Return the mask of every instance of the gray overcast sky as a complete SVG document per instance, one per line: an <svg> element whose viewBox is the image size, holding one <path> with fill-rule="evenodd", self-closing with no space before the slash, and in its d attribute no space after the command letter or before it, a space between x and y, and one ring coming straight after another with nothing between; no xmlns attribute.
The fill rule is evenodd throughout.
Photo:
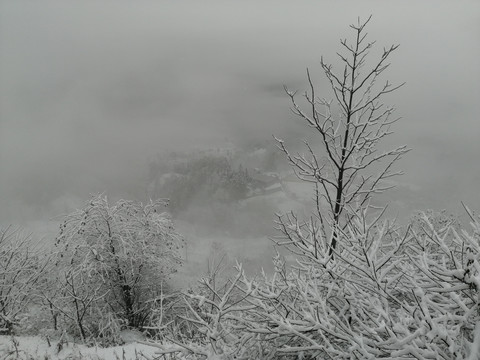
<svg viewBox="0 0 480 360"><path fill-rule="evenodd" d="M411 207L447 207L462 200L480 211L480 118L479 65L480 53L480 1L228 1L98 1L40 2L0 0L0 175L1 217L5 220L23 216L29 206L50 205L73 194L105 190L133 181L145 167L147 158L160 151L171 148L222 145L227 138L237 143L265 138L304 126L289 115L289 99L282 92L283 83L296 90L305 88L305 67L311 68L322 96L331 97L319 69L320 55L335 64L339 38L351 35L348 25L373 13L369 29L370 39L376 40L379 47L400 43L385 78L408 84L386 100L397 107L397 114L403 118L396 126L392 144L407 144L413 149L401 163L406 175L400 179L415 203Z"/></svg>

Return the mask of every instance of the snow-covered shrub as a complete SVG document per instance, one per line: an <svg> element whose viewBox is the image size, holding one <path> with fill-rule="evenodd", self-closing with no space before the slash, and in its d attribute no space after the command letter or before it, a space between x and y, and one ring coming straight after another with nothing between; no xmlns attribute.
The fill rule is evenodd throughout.
<svg viewBox="0 0 480 360"><path fill-rule="evenodd" d="M171 346L153 345L160 348L159 353L164 354L179 352L183 353L187 358L227 359L258 358L256 349L250 349L249 344L255 346L254 335L242 330L245 322L241 317L256 306L248 302L253 290L254 282L247 279L239 264L236 276L221 286L215 288L209 278L200 279L201 287L197 294L189 291L184 293L185 312L178 317L184 322L183 333L173 337L168 337L164 339L177 346Z"/></svg>
<svg viewBox="0 0 480 360"><path fill-rule="evenodd" d="M13 332L15 326L19 325L20 315L24 314L27 310L28 305L32 304L35 296L35 290L37 285L40 280L48 262L41 259L38 250L32 243L30 236L23 232L19 228L7 227L0 229L0 333L5 333L9 334Z"/></svg>
<svg viewBox="0 0 480 360"><path fill-rule="evenodd" d="M276 325L262 328L279 338L289 339L282 347L276 340L277 353L298 353L302 351L321 358L451 358L464 359L469 353L474 336L475 324L480 320L478 309L479 304L477 280L479 275L479 220L472 223L474 231L457 233L450 224L436 232L427 216L423 219L426 235L421 237L410 228L402 234L387 222L378 223L376 218L370 222L363 216L342 231L341 244L336 250L333 258L329 257L325 241L317 236L317 228L311 224L285 223L283 243L297 253L297 262L287 275L278 272L263 301L280 311L268 314L268 318Z"/></svg>
<svg viewBox="0 0 480 360"><path fill-rule="evenodd" d="M337 246L333 259L329 254L328 239L323 239L314 223L288 222L282 237L277 239L280 244L287 245L297 254L296 263L289 265L278 255L274 260L276 270L273 276L247 280L241 269L226 289L217 292L206 283L203 292L185 295L190 313L182 318L194 326L194 335L182 343L177 340L178 348L164 348L163 352L182 351L196 358L259 358L378 359L440 359L476 359L480 354L480 300L479 296L480 276L480 221L472 218L473 231L457 230L450 224L436 231L427 215L417 224L425 230L421 236L410 227L402 231L387 221L380 222L378 218L368 220L365 214L341 232L341 246Z"/></svg>
<svg viewBox="0 0 480 360"><path fill-rule="evenodd" d="M79 331L82 338L105 336L112 328L118 328L122 326L141 327L145 325L149 317L154 299L167 288L168 278L182 262L180 255L184 240L177 234L169 217L164 213L159 213L160 208L166 204L162 200L145 205L121 200L110 206L105 196L96 196L89 201L84 208L66 216L60 228L56 243L58 250L54 282L55 294L44 292L45 297L52 306Z"/></svg>

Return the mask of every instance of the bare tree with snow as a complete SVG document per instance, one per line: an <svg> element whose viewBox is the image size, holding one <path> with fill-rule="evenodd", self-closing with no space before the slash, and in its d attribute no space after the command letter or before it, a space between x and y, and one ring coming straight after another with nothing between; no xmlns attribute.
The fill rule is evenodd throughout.
<svg viewBox="0 0 480 360"><path fill-rule="evenodd" d="M401 146L388 150L381 150L378 144L391 133L391 126L399 119L393 117L394 107L386 106L383 102L385 96L399 88L404 84L394 85L387 81L380 85L380 77L390 65L389 58L399 45L393 45L384 49L379 58L373 62L369 60L370 51L374 49L375 42L368 41L365 28L371 19L361 22L359 18L357 25L350 25L355 34L353 41L341 40L343 53L337 53L342 63L342 69L338 72L322 58L320 64L333 92L334 100L328 100L317 93L308 68L307 76L310 87L304 94L305 104L298 103L296 93L285 88L293 104L292 111L317 133L319 141L323 148L320 154L316 149L316 144L305 143L307 149L306 154L292 154L285 145L284 141L277 139L280 149L284 152L298 177L315 185L317 206L316 216L326 228L326 223L330 223L329 239L322 239L329 242L330 254L336 249L339 232L357 213L360 208L371 205L372 196L391 188L385 181L402 173L394 169L394 163L408 151L407 146ZM328 217L324 215L323 203L328 205Z"/></svg>

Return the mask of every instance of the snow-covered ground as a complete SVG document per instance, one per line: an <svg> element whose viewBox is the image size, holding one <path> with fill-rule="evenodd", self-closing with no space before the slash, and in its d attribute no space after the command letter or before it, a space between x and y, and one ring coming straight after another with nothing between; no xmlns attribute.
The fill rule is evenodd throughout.
<svg viewBox="0 0 480 360"><path fill-rule="evenodd" d="M38 336L24 336L18 337L4 336L0 336L0 359L9 360L17 359L22 360L84 360L142 360L156 358L155 353L158 349L154 347L134 342L120 346L107 348L91 347L70 342L66 343L61 342L61 348L59 352L59 341L50 340L50 346L47 340Z"/></svg>

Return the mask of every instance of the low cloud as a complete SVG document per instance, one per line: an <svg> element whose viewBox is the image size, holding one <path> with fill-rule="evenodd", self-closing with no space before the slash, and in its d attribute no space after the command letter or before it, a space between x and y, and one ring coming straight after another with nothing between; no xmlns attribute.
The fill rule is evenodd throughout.
<svg viewBox="0 0 480 360"><path fill-rule="evenodd" d="M290 114L289 101L283 93L283 84L298 90L305 89L305 67L311 68L321 96L331 97L319 67L320 55L334 63L339 37L349 36L348 25L359 16L374 15L369 33L372 39L378 39L378 46L401 43L388 72L389 79L408 84L386 100L397 105L402 120L397 123L393 143L407 143L415 149L403 161L407 182L426 190L431 198L447 198L444 191L479 202L477 187L480 169L475 166L480 149L475 135L480 133L478 120L480 76L476 60L480 57L478 4L472 2L463 7L455 7L449 2L406 4L400 1L386 5L370 2L348 6L321 2L231 2L227 1L138 3L123 2L35 3L2 1L0 5L0 116L0 194L3 202L13 208L50 206L69 194L88 197L88 192L118 188L141 178L148 157L164 150L218 146L228 141L245 144L255 139L271 139L272 134L285 136L303 125ZM12 212L2 204L1 216L8 218Z"/></svg>

